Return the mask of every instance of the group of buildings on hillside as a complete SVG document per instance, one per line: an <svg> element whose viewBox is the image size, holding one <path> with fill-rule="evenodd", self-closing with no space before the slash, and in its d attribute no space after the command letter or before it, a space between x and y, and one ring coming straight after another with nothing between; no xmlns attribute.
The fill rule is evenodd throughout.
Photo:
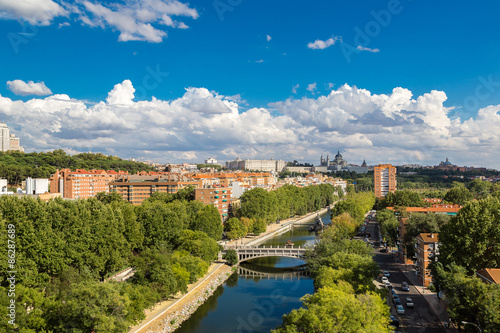
<svg viewBox="0 0 500 333"><path fill-rule="evenodd" d="M367 173L368 171L374 169L367 166L366 161L363 161L362 166L350 164L345 160L339 151L333 160L330 160L329 155L327 155L326 159L321 156L319 165L315 166L288 166L286 162L282 160L276 160L272 159L266 160L253 160L236 158L235 160L226 162L226 169L235 170L259 171L272 172L280 172L287 171L299 173L311 173L322 172L322 173L348 171L359 173ZM208 165L217 163L216 159L210 158L205 161Z"/></svg>

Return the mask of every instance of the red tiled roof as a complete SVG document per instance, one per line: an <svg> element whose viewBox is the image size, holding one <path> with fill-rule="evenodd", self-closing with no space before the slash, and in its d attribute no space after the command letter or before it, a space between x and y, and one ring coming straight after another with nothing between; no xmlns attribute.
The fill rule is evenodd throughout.
<svg viewBox="0 0 500 333"><path fill-rule="evenodd" d="M423 242L428 243L438 242L439 240L439 234L437 233L420 233L417 237L417 239L421 239Z"/></svg>
<svg viewBox="0 0 500 333"><path fill-rule="evenodd" d="M479 270L475 273L479 276L478 277L487 282L491 283L500 284L500 269L494 268L488 268L486 269Z"/></svg>

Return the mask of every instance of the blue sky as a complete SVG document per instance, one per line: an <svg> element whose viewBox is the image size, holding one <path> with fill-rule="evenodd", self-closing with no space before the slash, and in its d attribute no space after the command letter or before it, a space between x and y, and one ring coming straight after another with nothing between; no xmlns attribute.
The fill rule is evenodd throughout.
<svg viewBox="0 0 500 333"><path fill-rule="evenodd" d="M28 150L47 150L62 147L71 153L90 150L121 156L163 161L199 161L212 156L224 161L239 156L243 158L276 158L317 162L321 153L334 153L340 148L349 162L360 163L364 157L372 165L381 162L435 164L447 157L459 165L482 165L499 169L499 158L491 153L500 143L496 128L500 121L495 107L500 103L500 31L497 26L500 3L493 1L476 2L468 1L440 2L432 1L261 1L257 0L175 1L159 0L137 1L65 2L54 0L35 0L30 9L12 0L0 2L0 58L2 62L0 77L6 83L0 85L0 121L8 123ZM107 100L111 91L116 93L116 104ZM157 134L156 140L142 133L148 130ZM28 125L30 119L36 119L37 129ZM221 122L228 122L233 128L220 127ZM92 116L108 121L95 121Z"/></svg>

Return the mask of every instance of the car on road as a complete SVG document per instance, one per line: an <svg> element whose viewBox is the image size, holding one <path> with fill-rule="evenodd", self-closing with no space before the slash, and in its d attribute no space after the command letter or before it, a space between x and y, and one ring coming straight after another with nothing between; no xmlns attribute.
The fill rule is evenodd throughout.
<svg viewBox="0 0 500 333"><path fill-rule="evenodd" d="M388 251L386 248L382 248L381 247L380 252L385 253L389 252Z"/></svg>
<svg viewBox="0 0 500 333"><path fill-rule="evenodd" d="M383 275L387 277L388 279L390 277L390 273L387 271L383 271Z"/></svg>
<svg viewBox="0 0 500 333"><path fill-rule="evenodd" d="M384 276L381 278L381 282L385 284L389 282L388 278Z"/></svg>
<svg viewBox="0 0 500 333"><path fill-rule="evenodd" d="M410 298L406 298L406 307L409 308L414 308L414 304L412 299Z"/></svg>
<svg viewBox="0 0 500 333"><path fill-rule="evenodd" d="M401 289L404 291L408 291L410 290L409 287L408 283L405 281L401 283L403 284L402 285Z"/></svg>
<svg viewBox="0 0 500 333"><path fill-rule="evenodd" d="M405 314L405 311L402 305L397 305L396 310L398 314L403 315Z"/></svg>
<svg viewBox="0 0 500 333"><path fill-rule="evenodd" d="M388 289L392 289L393 287L391 283L390 282L386 282L385 285Z"/></svg>
<svg viewBox="0 0 500 333"><path fill-rule="evenodd" d="M399 320L395 317L391 315L390 317L390 321L389 324L397 328L398 328L400 323L399 324Z"/></svg>

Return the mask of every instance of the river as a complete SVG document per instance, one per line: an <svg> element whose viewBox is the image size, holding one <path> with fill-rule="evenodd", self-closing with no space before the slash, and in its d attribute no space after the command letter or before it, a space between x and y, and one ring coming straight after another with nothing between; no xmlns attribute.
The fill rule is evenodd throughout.
<svg viewBox="0 0 500 333"><path fill-rule="evenodd" d="M223 284L214 293L196 312L174 332L179 333L227 333L268 332L281 324L283 315L293 310L301 307L300 297L314 292L313 281L301 267L306 263L302 260L291 258L270 257L254 259L245 263ZM308 226L297 227L287 233L271 238L260 245L284 245L287 240L291 240L295 246L313 245L316 239L315 233L308 230ZM330 224L329 213L320 216L324 224Z"/></svg>

